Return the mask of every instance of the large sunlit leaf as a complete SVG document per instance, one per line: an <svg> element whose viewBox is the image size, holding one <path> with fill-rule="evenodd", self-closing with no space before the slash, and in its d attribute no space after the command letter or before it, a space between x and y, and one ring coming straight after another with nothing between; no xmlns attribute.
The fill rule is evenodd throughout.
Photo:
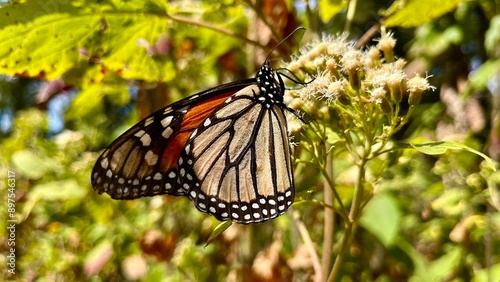
<svg viewBox="0 0 500 282"><path fill-rule="evenodd" d="M126 79L140 79L148 81L170 81L175 75L172 64L166 56L151 56L148 52L148 46L154 46L160 34L165 33L168 25L164 7L151 4L162 1L151 2L135 1L54 1L35 0L17 4L12 4L0 9L0 74L36 77L51 80L61 77L69 84L86 84L114 76Z"/></svg>
<svg viewBox="0 0 500 282"><path fill-rule="evenodd" d="M360 219L360 225L369 231L373 235L379 239L386 247L393 245L400 229L401 213L398 208L395 199L391 196L387 194L379 194L370 201L365 208Z"/></svg>
<svg viewBox="0 0 500 282"><path fill-rule="evenodd" d="M407 27L405 28L419 26L431 21L436 18L442 16L442 15L451 11L457 7L459 3L466 1L464 0L445 0L441 1L429 0L401 0L399 1L395 1L387 11L388 17L384 23L385 26L390 27L396 26Z"/></svg>

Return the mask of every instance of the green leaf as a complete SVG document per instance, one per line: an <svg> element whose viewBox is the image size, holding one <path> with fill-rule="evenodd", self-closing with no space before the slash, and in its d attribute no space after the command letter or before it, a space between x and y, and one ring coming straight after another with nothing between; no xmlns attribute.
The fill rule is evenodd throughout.
<svg viewBox="0 0 500 282"><path fill-rule="evenodd" d="M425 281L442 281L446 280L445 278L454 273L459 266L463 253L459 247L455 247L440 257L430 262L410 244L404 240L400 240L395 244L409 256L410 256L414 265L414 274L409 280L410 282Z"/></svg>
<svg viewBox="0 0 500 282"><path fill-rule="evenodd" d="M450 189L443 193L430 204L433 210L443 213L446 216L458 216L464 213L466 209L469 204L466 199L467 199L467 191L460 189Z"/></svg>
<svg viewBox="0 0 500 282"><path fill-rule="evenodd" d="M488 56L491 58L495 58L496 56L496 51L498 47L498 42L500 42L500 15L497 14L497 15L491 18L490 24L488 29L485 33L485 38L484 43L486 50L490 55Z"/></svg>
<svg viewBox="0 0 500 282"><path fill-rule="evenodd" d="M46 172L51 171L56 171L60 170L59 165L53 160L46 157L41 156L34 154L32 151L26 150L15 152L12 156L12 162L19 172L31 179L37 179L43 176Z"/></svg>
<svg viewBox="0 0 500 282"><path fill-rule="evenodd" d="M30 198L41 199L45 201L52 201L74 199L81 199L86 196L88 191L83 187L79 185L75 179L68 179L66 180L56 181L37 185L33 186L30 190L29 195Z"/></svg>
<svg viewBox="0 0 500 282"><path fill-rule="evenodd" d="M477 90L482 90L486 89L488 82L492 80L492 79L496 79L496 81L500 81L500 59L495 60L489 60L482 64L479 68L472 72L469 78L470 85Z"/></svg>
<svg viewBox="0 0 500 282"><path fill-rule="evenodd" d="M22 208L20 221L24 221L31 213L36 204L40 201L53 201L73 199L83 199L87 194L87 190L83 187L79 185L75 179L66 179L68 180L63 180L36 185L30 189L26 203Z"/></svg>
<svg viewBox="0 0 500 282"><path fill-rule="evenodd" d="M209 245L211 241L212 241L218 236L232 225L232 222L230 221L223 221L225 222L221 222L218 226L216 226L210 235L206 243L205 247Z"/></svg>
<svg viewBox="0 0 500 282"><path fill-rule="evenodd" d="M423 268L417 269L414 276L410 280L411 282L416 281L442 281L447 279L445 278L454 273L454 272L459 266L462 255L462 250L458 247L454 247L453 249L440 257L434 260Z"/></svg>
<svg viewBox="0 0 500 282"><path fill-rule="evenodd" d="M38 77L51 80L63 77L68 84L85 85L103 80L114 76L126 79L141 79L147 81L168 81L174 78L175 74L172 63L167 56L151 56L148 52L148 47L138 44L139 40L151 46L155 44L160 35L166 31L168 24L164 8L135 1L67 1L49 2L42 0L32 0L27 2L8 5L0 10L0 74Z"/></svg>
<svg viewBox="0 0 500 282"><path fill-rule="evenodd" d="M496 171L496 167L494 162L489 157L482 153L476 150L471 148L464 144L452 141L444 141L420 142L420 139L413 141L409 143L403 143L401 147L411 147L417 150L422 153L430 155L436 155L445 153L448 150L463 150L468 151L477 155L485 159L490 168Z"/></svg>
<svg viewBox="0 0 500 282"><path fill-rule="evenodd" d="M498 277L500 277L500 263L497 263L487 268L476 270L474 275L472 278L471 282L485 282L492 281L491 278Z"/></svg>
<svg viewBox="0 0 500 282"><path fill-rule="evenodd" d="M434 0L402 0L398 1L395 1L387 11L388 17L384 23L384 26L388 27L399 26L407 28L419 26L431 21L455 9L461 2L465 2L467 0L445 0L437 2Z"/></svg>
<svg viewBox="0 0 500 282"><path fill-rule="evenodd" d="M110 96L112 101L119 106L125 105L130 99L130 93L126 85L122 84L92 84L85 88L76 96L67 112L67 118L70 119L80 118L94 114L96 110L103 106L103 100L106 96Z"/></svg>
<svg viewBox="0 0 500 282"><path fill-rule="evenodd" d="M327 127L325 132L326 134L327 140L326 140L329 144L333 145L339 142L343 141L339 134L329 127Z"/></svg>
<svg viewBox="0 0 500 282"><path fill-rule="evenodd" d="M323 23L327 23L330 19L336 15L348 6L348 1L342 0L319 0L318 4L320 17Z"/></svg>
<svg viewBox="0 0 500 282"><path fill-rule="evenodd" d="M393 197L387 194L379 194L372 199L366 206L360 219L360 225L369 231L373 235L379 239L386 247L393 245L397 237L400 228L401 214L397 206L396 201Z"/></svg>

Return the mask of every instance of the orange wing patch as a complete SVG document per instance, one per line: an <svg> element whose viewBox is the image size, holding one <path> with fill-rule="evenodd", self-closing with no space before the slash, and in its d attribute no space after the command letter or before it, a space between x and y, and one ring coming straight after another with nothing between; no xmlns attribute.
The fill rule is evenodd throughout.
<svg viewBox="0 0 500 282"><path fill-rule="evenodd" d="M179 130L175 137L171 141L167 149L163 154L161 162L166 171L176 167L178 159L185 145L193 131L220 105L228 98L240 90L238 89L233 91L227 92L216 96L210 99L202 101L194 106L190 107L185 115L183 116L181 125Z"/></svg>

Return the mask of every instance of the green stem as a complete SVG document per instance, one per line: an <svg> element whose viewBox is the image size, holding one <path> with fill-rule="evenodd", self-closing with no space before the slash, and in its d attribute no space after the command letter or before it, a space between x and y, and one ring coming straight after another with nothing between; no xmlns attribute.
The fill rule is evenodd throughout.
<svg viewBox="0 0 500 282"><path fill-rule="evenodd" d="M350 222L354 222L357 220L360 210L362 198L364 190L364 184L366 169L366 162L368 161L364 157L359 165L359 173L357 183L355 188L354 197L352 203L351 209L349 214L349 218Z"/></svg>
<svg viewBox="0 0 500 282"><path fill-rule="evenodd" d="M336 277L337 277L340 270L341 265L349 243L349 239L350 239L353 227L354 224L352 222L348 222L347 224L346 222L346 229L343 237L341 242L339 252L335 260L334 265L332 271L331 271L327 281L331 282L335 281Z"/></svg>
<svg viewBox="0 0 500 282"><path fill-rule="evenodd" d="M328 279L329 282L335 280L339 273L341 265L350 241L354 233L353 230L359 216L361 209L361 205L364 189L365 174L366 172L367 156L370 154L371 142L367 142L366 150L364 156L358 166L359 168L359 173L357 182L355 188L354 195L348 219L346 222L346 229L343 237L341 243L340 248L333 267Z"/></svg>
<svg viewBox="0 0 500 282"><path fill-rule="evenodd" d="M332 253L334 236L335 232L334 226L335 220L335 214L334 210L330 208L325 206L324 211L324 234L323 243L322 266L322 270L321 281L326 281L326 276L329 271L331 262ZM324 201L326 205L333 206L334 193L335 187L330 186L329 182L324 182ZM326 173L333 175L333 159L332 155L327 157L325 171L326 169ZM330 145L326 145L326 151L328 152L330 148Z"/></svg>
<svg viewBox="0 0 500 282"><path fill-rule="evenodd" d="M334 182L330 175L326 170L324 167L320 167L321 171L322 174L326 181L327 181L329 188L333 194L335 199L336 199L340 207L340 214L344 220L348 220L350 218L349 217L340 197L340 196L337 191L336 191Z"/></svg>

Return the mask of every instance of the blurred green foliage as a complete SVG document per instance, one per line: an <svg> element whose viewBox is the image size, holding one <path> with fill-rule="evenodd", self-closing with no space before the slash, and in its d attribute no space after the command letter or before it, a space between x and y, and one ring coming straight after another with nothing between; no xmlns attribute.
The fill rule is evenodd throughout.
<svg viewBox="0 0 500 282"><path fill-rule="evenodd" d="M185 198L159 197L129 201L116 201L94 192L90 184L90 173L98 155L113 139L152 110L211 86L252 76L279 39L272 40L273 36L284 37L299 24L309 28L301 42L294 37L292 46L275 52L274 57L284 59L322 33L337 34L350 22L349 39L357 40L385 14L397 39L396 56L408 61L406 73L431 74L430 83L438 89L425 94L405 128L393 137L394 141L423 137L434 140L457 141L487 155L496 162L500 158L499 131L500 64L499 3L494 1L449 1L432 13L407 13L402 0L389 7L385 1L359 1L354 7L342 1L319 1L319 7L305 5L299 1L170 1L162 0L140 1L47 1L27 0L0 4L0 116L4 130L0 133L0 227L2 269L9 270L8 221L9 170L15 172L15 274L2 273L3 278L24 281L124 281L310 281L319 277L321 270L325 280L333 263L322 269L315 266L326 252L322 245L325 234L323 181L318 172L302 165L295 167L297 199L291 211L270 222L247 226L234 224L206 246L212 232L219 222L200 212ZM367 178L371 191L341 267L337 281L495 281L500 275L500 172L495 171L479 156L463 150L450 150L431 155L408 149L390 152L383 157L368 164L368 171L379 178ZM333 168L337 191L346 207L350 205L356 174L350 161L339 158ZM53 121L46 105L59 96L69 96L72 102L65 114L63 132L51 132L49 125ZM339 249L345 223L337 214L334 223L332 261ZM66 85L57 91L44 90L36 80L52 81L61 78ZM406 1L417 11L427 9L429 1ZM378 34L371 34L361 45L372 46ZM335 143L338 134L328 131L328 143ZM311 243L307 243L301 224L305 227Z"/></svg>

